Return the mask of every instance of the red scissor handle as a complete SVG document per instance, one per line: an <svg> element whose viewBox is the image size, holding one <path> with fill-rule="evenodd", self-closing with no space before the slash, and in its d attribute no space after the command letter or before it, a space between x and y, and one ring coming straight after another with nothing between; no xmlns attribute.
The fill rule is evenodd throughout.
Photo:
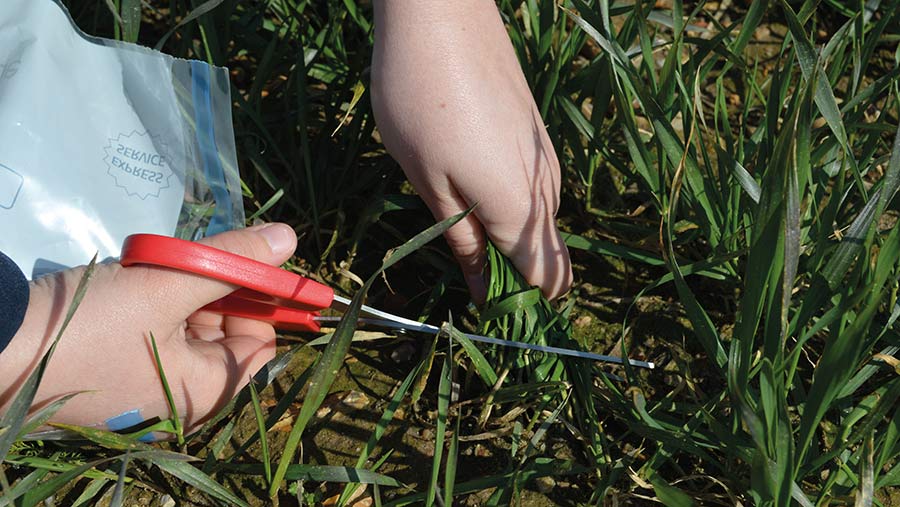
<svg viewBox="0 0 900 507"><path fill-rule="evenodd" d="M127 237L123 245L120 263L124 266L147 264L171 268L202 275L247 288L212 304L207 308L224 314L241 316L270 322L278 328L318 331L318 324L313 320L315 313L309 310L330 307L334 294L331 288L301 276L261 262L198 243L165 236L149 234L136 234ZM284 303L300 308L290 308L266 303L259 300L271 300L277 303Z"/></svg>
<svg viewBox="0 0 900 507"><path fill-rule="evenodd" d="M215 313L252 319L267 322L277 329L290 331L320 332L320 325L314 318L318 316L318 312L268 304L244 299L231 295L206 305L204 309Z"/></svg>

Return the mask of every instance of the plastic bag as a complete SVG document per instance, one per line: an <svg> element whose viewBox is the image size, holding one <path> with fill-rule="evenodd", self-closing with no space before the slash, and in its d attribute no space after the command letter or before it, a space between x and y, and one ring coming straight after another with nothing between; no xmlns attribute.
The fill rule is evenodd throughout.
<svg viewBox="0 0 900 507"><path fill-rule="evenodd" d="M244 219L232 128L230 90L227 70L200 62L177 59L140 46L86 36L74 24L65 9L54 0L3 0L0 4L0 249L32 277L88 262L96 252L100 259L117 257L125 236L140 231L191 239L242 226Z"/></svg>

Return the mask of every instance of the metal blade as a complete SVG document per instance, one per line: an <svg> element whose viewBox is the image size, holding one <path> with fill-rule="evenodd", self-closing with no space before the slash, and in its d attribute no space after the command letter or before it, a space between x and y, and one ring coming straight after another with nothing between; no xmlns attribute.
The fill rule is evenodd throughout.
<svg viewBox="0 0 900 507"><path fill-rule="evenodd" d="M619 357L604 355L564 348L527 343L466 333L461 333L472 341L541 352L618 364L623 364L624 360ZM440 331L439 327L408 319L364 305L360 311L377 318L373 319L369 318L360 319L361 323L380 327L436 334ZM654 363L645 361L628 359L628 363L633 366L651 369L655 367ZM337 322L342 317L317 317L318 322ZM350 304L350 299L335 295L334 300L342 305L346 306Z"/></svg>

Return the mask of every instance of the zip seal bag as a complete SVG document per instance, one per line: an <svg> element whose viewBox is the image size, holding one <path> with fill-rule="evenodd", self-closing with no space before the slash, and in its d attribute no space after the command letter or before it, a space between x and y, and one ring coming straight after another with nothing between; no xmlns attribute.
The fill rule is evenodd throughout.
<svg viewBox="0 0 900 507"><path fill-rule="evenodd" d="M232 125L228 70L201 62L178 59L138 45L87 36L77 28L66 10L57 0L3 0L0 4L0 249L31 278L88 262L96 252L101 260L117 257L126 236L140 232L194 239L243 226L244 216Z"/></svg>

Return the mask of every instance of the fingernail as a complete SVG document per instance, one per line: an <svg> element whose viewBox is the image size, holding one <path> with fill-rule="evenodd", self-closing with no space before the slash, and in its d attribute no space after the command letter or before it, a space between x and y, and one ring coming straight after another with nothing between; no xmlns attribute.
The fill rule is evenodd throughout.
<svg viewBox="0 0 900 507"><path fill-rule="evenodd" d="M284 255L289 253L293 253L296 237L294 232L288 225L275 223L265 225L258 229L259 234L265 239L273 254L278 255Z"/></svg>

